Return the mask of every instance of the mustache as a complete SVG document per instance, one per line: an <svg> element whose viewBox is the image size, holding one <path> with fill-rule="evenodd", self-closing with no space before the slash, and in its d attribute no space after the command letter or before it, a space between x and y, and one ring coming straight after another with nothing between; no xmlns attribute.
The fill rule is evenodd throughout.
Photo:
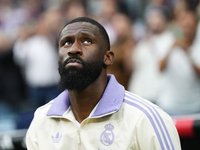
<svg viewBox="0 0 200 150"><path fill-rule="evenodd" d="M85 61L83 59L76 55L72 55L66 59L63 63L63 66L65 66L70 62L76 62L80 63L84 65L85 63Z"/></svg>

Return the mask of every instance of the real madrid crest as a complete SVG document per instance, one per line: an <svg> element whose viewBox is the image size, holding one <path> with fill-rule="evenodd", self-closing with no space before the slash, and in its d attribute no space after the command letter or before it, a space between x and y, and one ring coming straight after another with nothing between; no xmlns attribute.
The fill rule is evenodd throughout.
<svg viewBox="0 0 200 150"><path fill-rule="evenodd" d="M114 134L112 130L114 129L114 126L111 124L107 124L107 126L106 124L104 128L106 129L101 133L100 139L101 143L106 146L109 146L113 143L114 139Z"/></svg>

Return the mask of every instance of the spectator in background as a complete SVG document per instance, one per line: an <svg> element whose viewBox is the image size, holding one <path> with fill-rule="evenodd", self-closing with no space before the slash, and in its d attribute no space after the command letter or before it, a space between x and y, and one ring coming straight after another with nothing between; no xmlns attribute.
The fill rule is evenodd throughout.
<svg viewBox="0 0 200 150"><path fill-rule="evenodd" d="M173 43L174 41L174 37L172 33L168 30L168 26L170 22L170 13L167 7L155 5L150 5L152 6L147 9L146 14L147 32L145 38L138 42L132 54L132 58L134 66L134 70L132 73L131 78L129 84L128 90L141 96L155 103L156 103L159 91L160 76L159 67L159 61L166 55L169 48Z"/></svg>
<svg viewBox="0 0 200 150"><path fill-rule="evenodd" d="M104 27L108 33L110 40L111 45L116 42L117 35L116 34L116 33L113 28L110 21L111 21L112 16L120 11L118 11L118 7L117 3L118 4L116 0L102 0L100 4L101 8L100 6L100 15L99 13L97 17L96 16L96 20L98 20Z"/></svg>
<svg viewBox="0 0 200 150"><path fill-rule="evenodd" d="M0 2L0 131L5 130L12 130L16 128L16 121L18 117L19 113L28 109L26 101L26 84L23 77L19 66L15 62L13 58L13 45L17 37L17 35L20 31L19 30L20 26L24 24L31 16L30 10L24 5L26 1L2 0Z"/></svg>
<svg viewBox="0 0 200 150"><path fill-rule="evenodd" d="M14 46L14 56L17 63L22 67L28 87L28 98L34 107L37 107L45 103L56 96L60 92L57 87L58 78L59 78L57 71L58 66L57 65L57 60L58 58L56 50L56 44L57 38L59 34L58 30L60 29L61 22L61 12L57 9L49 9L43 13L38 20L36 26L36 30L34 35L29 37L25 39L21 39L19 38L16 42Z"/></svg>
<svg viewBox="0 0 200 150"><path fill-rule="evenodd" d="M21 104L24 102L25 96L25 83L22 77L19 66L18 66L14 63L13 58L12 44L8 37L4 33L0 33L0 131L5 130L10 130L15 129L15 121L17 117L17 113L19 113L21 108Z"/></svg>
<svg viewBox="0 0 200 150"><path fill-rule="evenodd" d="M62 12L64 15L64 19L65 17L66 22L72 19L79 17L86 16L88 15L85 4L83 1L84 0L80 1L82 0L67 0L69 1L64 1L61 7L62 8Z"/></svg>
<svg viewBox="0 0 200 150"><path fill-rule="evenodd" d="M183 18L179 20L179 25L182 31L183 35L181 39L177 39L173 46L171 48L168 54L160 63L160 69L164 75L164 79L162 88L162 92L160 94L158 104L161 107L171 115L182 115L196 113L200 113L200 46L199 42L195 42L196 32L197 32L198 18L195 9L191 9L187 8L178 15ZM189 3L194 1L188 1Z"/></svg>
<svg viewBox="0 0 200 150"><path fill-rule="evenodd" d="M120 13L117 13L113 15L110 21L113 28L117 36L116 42L111 45L111 50L114 52L115 56L115 61L113 65L108 67L107 72L110 74L114 74L118 82L121 84L127 89L128 84L131 73L133 68L133 64L131 56L132 51L135 44L135 42L133 38L132 24L130 19L124 14Z"/></svg>

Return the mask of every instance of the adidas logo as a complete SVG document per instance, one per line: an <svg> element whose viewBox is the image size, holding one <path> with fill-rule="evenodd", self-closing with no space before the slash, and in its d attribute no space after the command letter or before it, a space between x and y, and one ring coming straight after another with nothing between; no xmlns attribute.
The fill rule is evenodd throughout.
<svg viewBox="0 0 200 150"><path fill-rule="evenodd" d="M54 138L54 136L51 136L51 138L54 144L55 143L59 143L62 137L62 133L60 136L59 131Z"/></svg>

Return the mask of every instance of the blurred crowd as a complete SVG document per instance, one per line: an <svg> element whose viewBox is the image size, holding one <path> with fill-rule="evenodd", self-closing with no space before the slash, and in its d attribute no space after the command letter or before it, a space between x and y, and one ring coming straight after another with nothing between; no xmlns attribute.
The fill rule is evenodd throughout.
<svg viewBox="0 0 200 150"><path fill-rule="evenodd" d="M151 101L159 106L171 115L185 115L189 114L200 113L200 41L200 33L199 12L199 0L55 0L0 0L0 131L27 128L32 120L34 110L38 107L48 102L58 95L61 91L57 88L57 84L59 77L57 69L58 61L58 41L59 33L62 28L68 21L77 17L85 16L90 17L100 22L106 29L110 37L111 49L115 54L115 61L113 65L108 67L108 73L114 74L119 82L128 90L142 97Z"/></svg>

